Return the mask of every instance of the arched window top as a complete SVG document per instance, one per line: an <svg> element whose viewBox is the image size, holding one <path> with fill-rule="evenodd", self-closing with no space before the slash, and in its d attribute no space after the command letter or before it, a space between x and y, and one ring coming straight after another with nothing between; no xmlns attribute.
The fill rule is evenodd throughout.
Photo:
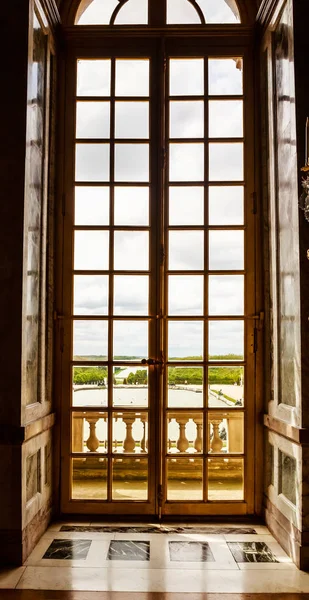
<svg viewBox="0 0 309 600"><path fill-rule="evenodd" d="M166 0L166 13L165 22L161 25L193 25L216 24L237 24L241 22L240 15L236 0ZM75 21L75 25L148 25L148 6L150 2L156 2L156 0L81 0L76 14Z"/></svg>

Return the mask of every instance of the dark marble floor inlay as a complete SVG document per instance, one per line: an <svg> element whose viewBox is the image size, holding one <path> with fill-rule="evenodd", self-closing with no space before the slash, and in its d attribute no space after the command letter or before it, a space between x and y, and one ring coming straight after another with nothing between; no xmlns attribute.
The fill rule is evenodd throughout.
<svg viewBox="0 0 309 600"><path fill-rule="evenodd" d="M150 561L150 542L146 541L129 541L115 540L110 542L108 554L108 560L116 560L139 561Z"/></svg>
<svg viewBox="0 0 309 600"><path fill-rule="evenodd" d="M169 544L170 561L193 562L214 562L214 557L207 542L201 542L191 541L187 542L177 541L170 541Z"/></svg>
<svg viewBox="0 0 309 600"><path fill-rule="evenodd" d="M237 563L243 563L247 562L256 563L278 563L278 562L270 549L265 542L227 542L228 546L232 553L234 558Z"/></svg>
<svg viewBox="0 0 309 600"><path fill-rule="evenodd" d="M183 534L187 533L200 534L219 534L223 535L232 534L248 534L252 535L257 533L254 528L225 527L205 526L189 526L185 527L163 526L104 526L73 526L63 525L60 530L62 532L84 532L115 533L138 533L161 534Z"/></svg>
<svg viewBox="0 0 309 600"><path fill-rule="evenodd" d="M42 559L51 559L74 560L85 560L87 557L89 549L91 544L91 540L85 540L55 539L51 544L45 553Z"/></svg>

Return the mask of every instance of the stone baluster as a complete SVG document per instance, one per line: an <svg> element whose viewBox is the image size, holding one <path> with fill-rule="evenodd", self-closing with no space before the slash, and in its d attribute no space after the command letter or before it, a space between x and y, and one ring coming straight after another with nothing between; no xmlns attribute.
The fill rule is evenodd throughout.
<svg viewBox="0 0 309 600"><path fill-rule="evenodd" d="M197 430L196 431L196 438L194 444L194 448L198 453L202 452L203 448L203 439L202 435L203 431L203 419L201 418L194 418L194 421L196 425Z"/></svg>
<svg viewBox="0 0 309 600"><path fill-rule="evenodd" d="M73 421L72 444L72 451L75 452L83 452L84 450L84 440L83 436L84 432L84 417L81 417L79 413L77 413L73 415Z"/></svg>
<svg viewBox="0 0 309 600"><path fill-rule="evenodd" d="M99 419L98 417L90 416L91 417L86 417L87 422L89 423L90 429L90 434L88 439L86 442L87 447L90 452L95 452L99 448L100 442L96 434L96 425Z"/></svg>
<svg viewBox="0 0 309 600"><path fill-rule="evenodd" d="M211 419L211 421L210 422L213 428L213 436L210 444L210 448L211 452L215 453L219 453L222 451L223 443L219 435L219 427L221 423L221 419Z"/></svg>
<svg viewBox="0 0 309 600"><path fill-rule="evenodd" d="M189 447L189 442L186 436L186 425L188 421L188 417L184 416L177 416L176 420L179 425L179 437L177 441L177 448L179 452L186 452L186 451Z"/></svg>
<svg viewBox="0 0 309 600"><path fill-rule="evenodd" d="M147 452L147 422L146 420L142 418L141 420L143 427L143 437L141 441L141 448L142 452Z"/></svg>
<svg viewBox="0 0 309 600"><path fill-rule="evenodd" d="M131 416L132 415L127 415L123 416L123 422L124 422L126 426L126 436L123 444L124 452L132 453L135 451L135 447L136 443L133 437L132 432L133 425L136 419L135 415Z"/></svg>

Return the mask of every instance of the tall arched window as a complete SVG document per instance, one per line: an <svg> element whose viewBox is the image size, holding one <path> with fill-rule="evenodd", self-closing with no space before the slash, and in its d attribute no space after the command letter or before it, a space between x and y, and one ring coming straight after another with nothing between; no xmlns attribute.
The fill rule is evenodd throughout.
<svg viewBox="0 0 309 600"><path fill-rule="evenodd" d="M236 0L83 0L78 6L72 3L71 25L65 32L68 52L64 76L66 90L63 100L64 143L62 255L63 342L62 365L63 447L62 512L165 515L254 514L255 330L255 233L252 72L250 27L243 25Z"/></svg>

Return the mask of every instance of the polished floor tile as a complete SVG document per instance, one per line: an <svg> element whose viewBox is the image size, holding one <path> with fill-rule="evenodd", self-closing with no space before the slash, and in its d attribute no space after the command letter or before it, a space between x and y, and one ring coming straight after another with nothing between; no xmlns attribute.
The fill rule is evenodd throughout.
<svg viewBox="0 0 309 600"><path fill-rule="evenodd" d="M116 540L110 542L108 554L108 560L115 560L138 561L150 561L150 541Z"/></svg>
<svg viewBox="0 0 309 600"><path fill-rule="evenodd" d="M193 562L214 562L215 560L211 550L207 542L197 542L193 541L189 542L177 541L170 541L169 544L170 561Z"/></svg>
<svg viewBox="0 0 309 600"><path fill-rule="evenodd" d="M54 539L44 554L43 559L73 560L86 560L90 546L91 546L91 540L76 540L58 539Z"/></svg>
<svg viewBox="0 0 309 600"><path fill-rule="evenodd" d="M151 526L119 526L97 525L62 525L60 529L61 532L86 532L109 533L117 533L140 534L144 533L153 534L203 534L226 535L243 535L248 534L254 535L258 533L254 528L246 527L239 528L241 527L203 526L187 526L181 527L157 525Z"/></svg>
<svg viewBox="0 0 309 600"><path fill-rule="evenodd" d="M277 563L277 560L268 546L263 542L227 542L227 544L234 557L235 561L238 563Z"/></svg>

